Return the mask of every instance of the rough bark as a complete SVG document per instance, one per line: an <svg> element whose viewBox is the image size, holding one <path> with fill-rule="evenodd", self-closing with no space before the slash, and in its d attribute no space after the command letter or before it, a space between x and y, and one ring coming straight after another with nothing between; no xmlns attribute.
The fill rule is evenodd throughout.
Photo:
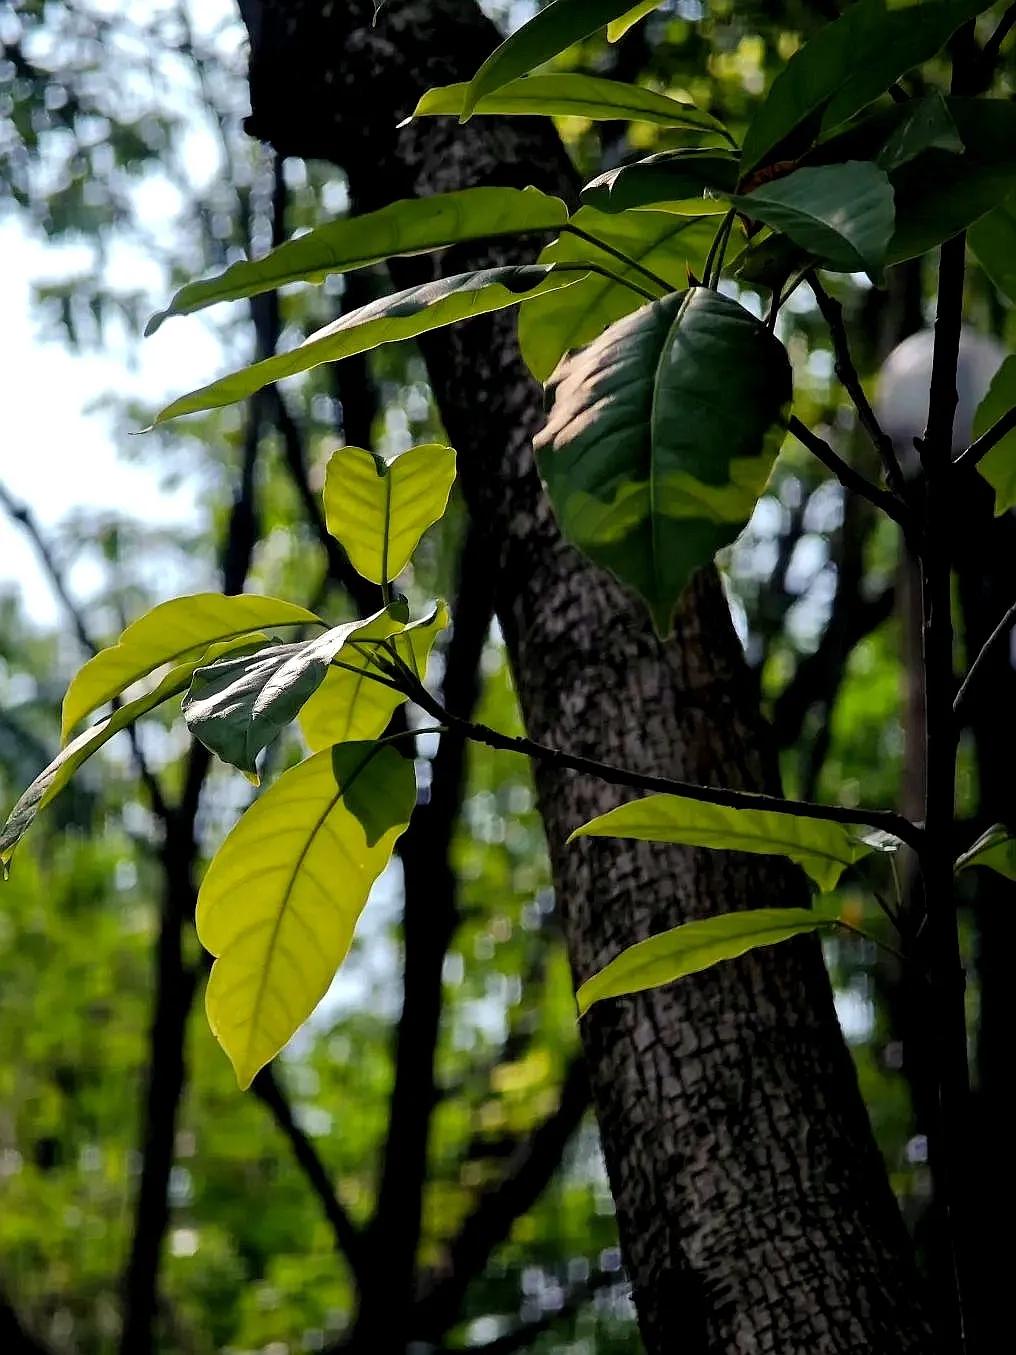
<svg viewBox="0 0 1016 1355"><path fill-rule="evenodd" d="M896 1352L933 1350L907 1243L867 1122L817 946L801 941L652 993L598 1006L582 1025L620 1231L646 1346L650 1352ZM502 314L434 337L422 347L448 434L458 448L466 499L498 548L497 604L529 733L538 739L654 772L746 787L775 787L764 730L717 576L704 570L688 593L673 641L661 645L650 633L641 606L562 542L532 466L530 439L541 418L542 396L518 358L512 317ZM492 26L464 0L392 2L374 28L367 0L341 5L308 0L240 0L253 45L249 130L284 154L328 158L346 170L356 208L476 183L534 184L571 197L573 178L552 130L539 120L476 119L463 129L447 118L394 130L424 88L468 77L497 40ZM790 870L764 860L639 844L594 841L566 848L569 830L619 801L618 791L575 775L537 770L561 916L576 978L586 978L625 945L695 916L734 908L804 901L802 882ZM522 256L516 241L442 259L441 271ZM404 261L392 270L398 285L434 273L433 259Z"/></svg>

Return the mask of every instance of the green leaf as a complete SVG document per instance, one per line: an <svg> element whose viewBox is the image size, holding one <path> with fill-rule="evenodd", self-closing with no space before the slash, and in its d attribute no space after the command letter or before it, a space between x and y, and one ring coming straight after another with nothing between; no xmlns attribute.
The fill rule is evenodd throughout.
<svg viewBox="0 0 1016 1355"><path fill-rule="evenodd" d="M1016 430L1006 436L981 459L977 468L995 491L995 514L1000 515L1016 507ZM1016 355L1010 355L1004 361L994 376L988 391L974 414L973 433L975 438L985 432L1000 418L1016 405Z"/></svg>
<svg viewBox="0 0 1016 1355"><path fill-rule="evenodd" d="M236 263L215 277L188 283L176 293L168 307L151 318L145 334L153 334L167 317L195 312L215 303L256 295L295 282L321 282L331 274L340 274L396 256L429 252L469 240L556 229L565 223L568 213L563 201L532 188L479 187L414 199L396 201L372 213L336 220L283 243L261 259Z"/></svg>
<svg viewBox="0 0 1016 1355"><path fill-rule="evenodd" d="M614 43L620 40L629 29L650 13L661 6L662 0L642 0L621 17L610 22L607 27L607 37L609 42Z"/></svg>
<svg viewBox="0 0 1016 1355"><path fill-rule="evenodd" d="M971 227L968 240L971 249L983 269L994 284L1010 301L1016 301L1016 205L1011 201L1001 205L984 216Z"/></svg>
<svg viewBox="0 0 1016 1355"><path fill-rule="evenodd" d="M644 307L613 325L587 349L562 363L552 382L554 401L546 426L534 442L542 475L565 536L645 598L658 631L668 632L675 603L692 574L741 532L767 479L782 439L791 395L791 369L785 350L765 326L735 302L702 286Z"/></svg>
<svg viewBox="0 0 1016 1355"><path fill-rule="evenodd" d="M336 450L328 461L323 498L328 529L346 551L355 569L364 577L378 584L387 584L405 569L424 532L444 514L456 471L455 450L442 444L421 444L388 459L358 447L346 446Z"/></svg>
<svg viewBox="0 0 1016 1355"><path fill-rule="evenodd" d="M468 318L514 305L529 296L573 284L581 274L557 272L539 265L515 265L463 273L410 288L382 298L347 314L312 335L295 349L248 366L176 400L159 412L151 426L157 426L181 415L221 407L245 399L268 384L311 369L323 363L336 361L385 344L400 341Z"/></svg>
<svg viewBox="0 0 1016 1355"><path fill-rule="evenodd" d="M581 347L598 337L608 325L643 304L630 288L593 272L575 286L525 302L520 310L518 334L523 357L536 378L545 382L566 352ZM571 218L573 224L621 251L677 288L687 285L689 272L700 273L716 228L709 221L649 212L626 215L605 215L584 206ZM540 257L541 262L581 262L597 258L608 263L616 277L646 287L647 278L629 266L618 263L582 239L567 232L546 247Z"/></svg>
<svg viewBox="0 0 1016 1355"><path fill-rule="evenodd" d="M821 134L832 131L887 91L895 81L936 54L961 25L989 7L992 0L935 0L887 10L883 0L858 0L836 21L825 26L793 56L774 81L766 99L750 125L744 141L742 168L745 175L763 161L789 154L797 155Z"/></svg>
<svg viewBox="0 0 1016 1355"><path fill-rule="evenodd" d="M630 11L630 0L554 0L506 39L483 63L468 85L461 116L463 122L475 111L480 101L516 78L522 76Z"/></svg>
<svg viewBox="0 0 1016 1355"><path fill-rule="evenodd" d="M312 751L349 741L372 739L383 733L396 709L405 699L402 694L370 678L369 673L382 674L373 657L380 641L391 638L401 659L421 678L426 674L427 662L436 637L449 624L448 608L440 602L431 614L403 627L386 613L377 620L367 624L355 636L356 657L350 662L362 671L355 673L346 668L330 667L323 682L303 707L299 718L304 737Z"/></svg>
<svg viewBox="0 0 1016 1355"><path fill-rule="evenodd" d="M181 597L162 603L128 626L115 645L101 651L81 668L69 686L63 702L62 733L63 740L84 716L122 693L129 686L165 664L176 664L192 656L197 660L210 645L236 639L263 628L268 630L300 625L324 625L320 618L303 607L275 598L255 595L224 596L212 592Z"/></svg>
<svg viewBox="0 0 1016 1355"><path fill-rule="evenodd" d="M330 666L350 639L388 614L381 611L374 616L336 626L306 641L266 646L253 654L226 657L196 668L182 707L185 720L192 734L225 763L240 769L257 785L256 759L260 753L294 718L323 681Z"/></svg>
<svg viewBox="0 0 1016 1355"><path fill-rule="evenodd" d="M572 839L584 836L611 837L675 843L706 848L785 856L803 868L823 892L834 889L843 871L879 846L838 823L793 816L768 810L738 809L704 803L679 795L652 794L604 813L573 832Z"/></svg>
<svg viewBox="0 0 1016 1355"><path fill-rule="evenodd" d="M35 779L18 800L0 833L0 864L6 870L16 847L40 811L51 803L80 767L115 735L158 706L185 691L197 666L206 659L240 648L247 651L252 643L261 644L268 643L264 636L259 636L212 646L198 657L171 669L151 691L120 707L111 715L80 732Z"/></svg>
<svg viewBox="0 0 1016 1355"><path fill-rule="evenodd" d="M734 155L720 150L685 150L661 152L607 171L583 187L582 202L601 211L613 213L650 207L660 210L678 210L683 214L725 211L728 205L715 195L727 196L734 191L738 175L738 161Z"/></svg>
<svg viewBox="0 0 1016 1355"><path fill-rule="evenodd" d="M887 172L891 172L927 150L936 149L962 155L964 151L964 144L946 99L939 91L905 106L905 115L879 152L877 164Z"/></svg>
<svg viewBox="0 0 1016 1355"><path fill-rule="evenodd" d="M644 87L577 73L552 71L511 81L480 101L473 111L474 115L555 116L576 116L594 120L617 120L645 122L668 128L685 128L699 133L724 132L722 123L690 102L673 98ZM468 86L464 82L431 89L421 97L411 118L461 114Z"/></svg>
<svg viewBox="0 0 1016 1355"><path fill-rule="evenodd" d="M721 915L687 923L641 941L626 949L578 989L577 1000L580 1015L584 1015L594 1003L609 998L623 996L650 989L707 969L721 961L735 958L761 946L774 944L817 930L829 930L839 925L837 917L797 908L763 908Z"/></svg>
<svg viewBox="0 0 1016 1355"><path fill-rule="evenodd" d="M894 227L893 190L886 174L872 163L854 161L846 164L799 169L785 177L769 181L748 194L733 198L736 205L752 218L781 231L832 270L849 272L864 271L875 274L880 272Z"/></svg>
<svg viewBox="0 0 1016 1355"><path fill-rule="evenodd" d="M956 874L972 866L986 867L1012 881L1016 881L1016 840L1004 824L996 824L987 830L973 845L970 849L958 858L955 865Z"/></svg>
<svg viewBox="0 0 1016 1355"><path fill-rule="evenodd" d="M231 1060L242 1089L285 1044L319 1002L348 951L355 926L373 884L390 859L395 842L408 824L415 800L413 765L389 746L355 742L318 753L282 775L244 814L214 857L202 884L196 908L200 942L216 957L205 994L210 1027Z"/></svg>

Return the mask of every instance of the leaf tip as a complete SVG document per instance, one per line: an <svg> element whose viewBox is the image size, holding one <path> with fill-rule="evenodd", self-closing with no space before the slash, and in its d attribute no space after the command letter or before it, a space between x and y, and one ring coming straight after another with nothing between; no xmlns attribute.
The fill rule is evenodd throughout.
<svg viewBox="0 0 1016 1355"><path fill-rule="evenodd" d="M146 324L142 335L147 338L153 336L172 312L168 309L155 312L149 319Z"/></svg>

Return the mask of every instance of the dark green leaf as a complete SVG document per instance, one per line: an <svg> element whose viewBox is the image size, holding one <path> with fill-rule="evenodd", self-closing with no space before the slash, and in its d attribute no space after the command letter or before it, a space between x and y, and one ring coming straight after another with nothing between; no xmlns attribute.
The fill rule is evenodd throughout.
<svg viewBox="0 0 1016 1355"><path fill-rule="evenodd" d="M738 162L733 154L717 150L682 150L664 152L605 171L582 189L582 202L604 212L616 213L631 209L678 204L691 215L704 210L725 211L727 204L706 195L711 194L729 195L735 189L738 175Z"/></svg>
<svg viewBox="0 0 1016 1355"><path fill-rule="evenodd" d="M659 632L668 632L674 607L690 576L742 531L765 484L783 436L786 413L791 397L791 371L786 352L766 327L735 302L702 286L644 307L615 324L587 349L562 363L552 383L554 401L546 426L535 441L540 468L565 536L645 598Z"/></svg>
<svg viewBox="0 0 1016 1355"><path fill-rule="evenodd" d="M608 998L623 996L660 986L709 968L721 961L735 958L761 946L774 944L821 929L829 930L839 925L836 916L795 908L764 908L720 915L687 923L637 943L626 949L578 989L577 998L580 1015L585 1014L594 1003Z"/></svg>
<svg viewBox="0 0 1016 1355"><path fill-rule="evenodd" d="M611 278L592 273L572 287L525 301L519 315L519 341L524 358L534 375L543 382L548 378L563 355L592 341L610 324L643 304L638 294ZM615 248L669 282L675 290L687 285L689 271L699 274L715 231L711 221L651 212L604 215L590 208L582 208L572 217L572 223ZM539 258L542 263L597 261L608 264L616 277L643 286L653 286L638 270L618 262L574 234L565 233L545 249Z"/></svg>
<svg viewBox="0 0 1016 1355"><path fill-rule="evenodd" d="M646 122L660 126L686 128L698 133L723 132L723 126L718 120L689 102L672 98L645 87L579 73L551 71L511 81L481 100L473 110L474 115L576 116L596 120L604 119ZM430 90L422 96L411 117L461 114L468 86L464 82Z"/></svg>
<svg viewBox="0 0 1016 1355"><path fill-rule="evenodd" d="M997 288L1011 301L1016 301L1016 206L1010 201L1001 205L982 217L971 227L968 239L972 251L985 272Z"/></svg>
<svg viewBox="0 0 1016 1355"><path fill-rule="evenodd" d="M878 156L878 164L887 172L891 172L928 149L936 149L963 155L964 145L947 101L941 93L937 93L904 106L905 116L885 143Z"/></svg>
<svg viewBox="0 0 1016 1355"><path fill-rule="evenodd" d="M295 282L322 282L327 276L367 266L394 256L428 252L468 240L559 228L568 217L564 203L533 188L480 187L422 198L397 201L371 213L330 222L282 244L261 259L233 264L221 275L187 284L175 294L168 308L151 318L145 332L152 335L167 317L194 312L215 303L256 295Z"/></svg>
<svg viewBox="0 0 1016 1355"><path fill-rule="evenodd" d="M845 164L800 169L783 178L774 179L733 202L750 217L783 232L825 266L836 271L880 271L894 226L893 190L885 173L869 162L852 162Z"/></svg>
<svg viewBox="0 0 1016 1355"><path fill-rule="evenodd" d="M207 410L238 402L273 382L390 342L396 342L471 317L517 304L527 296L570 285L583 275L579 272L554 272L553 267L532 265L501 267L455 275L401 291L353 311L315 333L296 348L241 369L172 402L157 414L153 427L185 414Z"/></svg>
<svg viewBox="0 0 1016 1355"><path fill-rule="evenodd" d="M774 81L767 99L751 123L744 141L742 169L746 173L764 161L799 154L822 133L832 131L885 92L902 76L935 55L961 25L991 5L989 0L933 0L887 11L884 0L858 0L839 19L823 28L794 55Z"/></svg>

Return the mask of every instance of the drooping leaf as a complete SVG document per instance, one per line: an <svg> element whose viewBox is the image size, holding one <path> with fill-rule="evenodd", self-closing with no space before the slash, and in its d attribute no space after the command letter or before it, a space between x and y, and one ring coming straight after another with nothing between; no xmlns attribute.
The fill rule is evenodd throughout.
<svg viewBox="0 0 1016 1355"><path fill-rule="evenodd" d="M934 0L889 10L883 0L858 0L838 19L824 27L792 57L774 81L766 99L750 124L744 140L742 170L746 174L764 161L799 154L821 134L831 132L887 91L895 81L936 54L961 25L991 5L989 0Z"/></svg>
<svg viewBox="0 0 1016 1355"><path fill-rule="evenodd" d="M545 428L535 441L540 469L565 536L645 598L659 632L669 631L674 606L692 573L741 532L768 477L782 438L791 392L791 372L786 352L769 330L735 302L702 286L644 307L616 323L587 349L563 362L552 380L554 402Z"/></svg>
<svg viewBox="0 0 1016 1355"><path fill-rule="evenodd" d="M964 144L946 99L939 91L905 106L905 115L885 143L878 155L878 163L887 173L893 171L925 151L935 149L962 155L964 151Z"/></svg>
<svg viewBox="0 0 1016 1355"><path fill-rule="evenodd" d="M202 884L197 905L198 938L215 957L206 993L206 1009L212 1030L229 1056L242 1089L285 1044L321 1000L351 944L354 929L372 885L389 861L395 842L407 825L416 796L412 765L389 745L350 743L317 754L283 774L244 814L215 855Z"/></svg>
<svg viewBox="0 0 1016 1355"><path fill-rule="evenodd" d="M308 640L267 646L250 655L228 656L195 669L182 709L191 733L224 762L241 770L257 784L256 761L259 754L295 717L324 680L330 665L353 637L388 615L387 610L369 618L338 625Z"/></svg>
<svg viewBox="0 0 1016 1355"><path fill-rule="evenodd" d="M504 41L483 63L468 85L461 115L464 122L475 110L479 101L508 83L542 65L566 49L626 14L631 8L630 0L553 0Z"/></svg>
<svg viewBox="0 0 1016 1355"><path fill-rule="evenodd" d="M593 1004L608 998L624 996L663 985L709 968L721 961L735 958L761 946L775 944L803 934L835 928L838 924L836 916L796 908L763 908L727 914L689 922L639 942L626 949L578 989L577 1000L580 1015L584 1015Z"/></svg>
<svg viewBox="0 0 1016 1355"><path fill-rule="evenodd" d="M112 715L93 724L68 743L51 763L40 773L17 801L0 833L0 864L6 869L18 844L37 816L63 789L77 770L96 752L118 733L155 708L185 691L198 664L238 648L248 653L252 647L268 643L265 636L249 636L243 639L212 646L198 657L172 668L151 691L119 707Z"/></svg>
<svg viewBox="0 0 1016 1355"><path fill-rule="evenodd" d="M894 229L893 189L886 174L872 163L855 161L844 164L800 169L782 178L770 180L746 195L735 197L734 203L749 216L785 233L826 267L838 271L879 273Z"/></svg>
<svg viewBox="0 0 1016 1355"><path fill-rule="evenodd" d="M1003 437L980 461L978 469L995 491L995 514L1000 515L1016 506L1016 430ZM975 438L985 432L1001 417L1016 406L1016 355L1009 355L1003 362L994 376L988 391L975 413L973 427Z"/></svg>
<svg viewBox="0 0 1016 1355"><path fill-rule="evenodd" d="M1012 201L1001 205L979 219L970 229L968 242L976 258L995 286L1011 301L1016 302L1016 206Z"/></svg>
<svg viewBox="0 0 1016 1355"><path fill-rule="evenodd" d="M670 97L644 87L578 73L552 71L511 81L480 101L473 111L473 115L556 116L577 116L594 120L640 121L671 128L684 128L700 133L724 131L722 125L716 118L687 101ZM468 86L464 83L430 89L420 99L411 118L461 114Z"/></svg>
<svg viewBox="0 0 1016 1355"><path fill-rule="evenodd" d="M328 460L323 498L328 529L344 548L353 566L364 577L378 584L387 584L405 569L424 532L444 514L456 471L455 450L442 444L421 444L388 459L361 448L348 446L337 449Z"/></svg>
<svg viewBox="0 0 1016 1355"><path fill-rule="evenodd" d="M205 411L240 401L270 383L385 344L395 342L478 315L519 304L525 297L573 284L582 274L558 272L540 265L516 265L464 273L406 289L348 313L312 335L296 348L248 366L175 400L158 413L152 427L188 413Z"/></svg>
<svg viewBox="0 0 1016 1355"><path fill-rule="evenodd" d="M679 795L652 794L602 814L576 830L571 839L584 836L612 837L675 843L706 848L785 856L802 867L823 892L834 889L844 870L876 848L876 843L840 824L764 810L738 809L704 803Z"/></svg>
<svg viewBox="0 0 1016 1355"><path fill-rule="evenodd" d="M609 42L614 43L620 40L629 29L650 13L661 6L662 0L642 0L625 14L609 23L607 27L607 37Z"/></svg>
<svg viewBox="0 0 1016 1355"><path fill-rule="evenodd" d="M123 692L126 688L165 664L175 664L193 656L196 662L210 645L229 641L262 629L270 630L301 625L325 625L318 616L302 607L276 598L254 595L226 596L212 592L181 597L160 604L127 627L115 645L101 651L81 668L69 686L63 702L62 729L63 740L83 717Z"/></svg>
<svg viewBox="0 0 1016 1355"><path fill-rule="evenodd" d="M372 679L369 675L382 673L373 657L376 651L383 658L377 642L391 638L401 659L421 678L425 676L429 655L437 635L448 625L448 608L440 602L431 614L404 627L387 613L357 632L354 657L349 662L361 671L357 674L346 668L330 667L322 683L300 711L299 722L308 745L313 752L343 742L376 738L385 730L395 710L406 699L397 691Z"/></svg>
<svg viewBox="0 0 1016 1355"><path fill-rule="evenodd" d="M662 152L609 170L593 180L582 189L582 202L603 212L615 213L633 209L676 210L683 214L726 211L729 204L723 199L735 190L738 174L738 161L733 154L719 150L686 150Z"/></svg>
<svg viewBox="0 0 1016 1355"><path fill-rule="evenodd" d="M235 263L215 277L188 283L176 293L168 307L151 318L145 332L152 335L169 316L192 313L215 303L256 295L295 282L323 282L328 276L371 265L391 257L429 252L464 241L559 228L568 219L565 203L534 188L478 187L420 198L396 201L372 213L332 221L280 245L260 259Z"/></svg>
<svg viewBox="0 0 1016 1355"><path fill-rule="evenodd" d="M519 318L519 343L525 361L538 380L545 381L565 353L581 347L598 337L608 325L642 305L639 295L617 281L592 273L573 287L533 299L522 306ZM711 222L650 212L625 215L605 215L584 206L571 218L573 224L606 242L669 283L675 289L685 286L690 272L700 273L715 231ZM618 263L586 241L566 232L544 249L540 262L597 260L608 263L616 277L646 288L653 285L646 277L628 265Z"/></svg>
<svg viewBox="0 0 1016 1355"><path fill-rule="evenodd" d="M1016 881L1016 839L1003 824L996 824L990 828L974 843L970 849L959 857L955 865L956 874L974 865L991 869L1012 881Z"/></svg>

